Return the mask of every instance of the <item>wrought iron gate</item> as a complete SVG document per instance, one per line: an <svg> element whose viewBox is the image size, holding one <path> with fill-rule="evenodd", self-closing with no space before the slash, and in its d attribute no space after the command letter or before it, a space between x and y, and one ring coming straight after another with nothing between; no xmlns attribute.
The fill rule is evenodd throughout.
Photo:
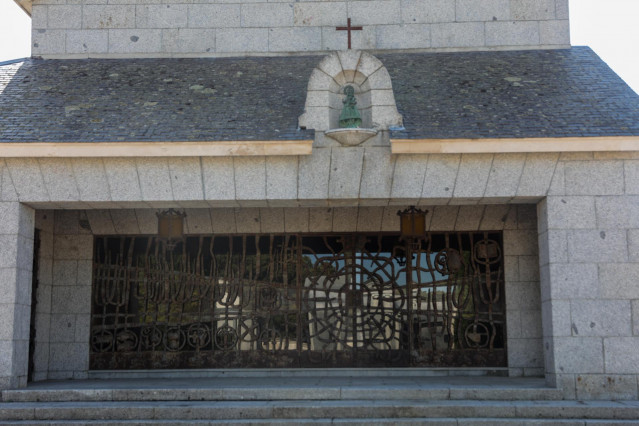
<svg viewBox="0 0 639 426"><path fill-rule="evenodd" d="M500 232L484 233L434 233L417 246L401 242L396 234L284 235L221 235L188 237L171 250L151 236L95 237L93 276L90 367L94 369L292 367L451 366L497 367L506 365L504 287L501 236Z"/></svg>

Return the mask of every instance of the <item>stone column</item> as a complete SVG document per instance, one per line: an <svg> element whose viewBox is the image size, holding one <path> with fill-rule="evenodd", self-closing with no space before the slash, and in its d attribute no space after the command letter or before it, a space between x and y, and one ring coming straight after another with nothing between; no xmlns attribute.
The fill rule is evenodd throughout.
<svg viewBox="0 0 639 426"><path fill-rule="evenodd" d="M637 280L639 276L639 265L633 255L632 240L634 229L639 226L639 197L624 195L617 196L563 195L548 197L538 205L542 310L546 377L549 384L559 386L567 399L636 399L638 394L639 354L639 338L632 310L639 295Z"/></svg>
<svg viewBox="0 0 639 426"><path fill-rule="evenodd" d="M0 202L0 388L4 389L22 387L26 386L28 369L32 270L34 239L34 210L17 202Z"/></svg>

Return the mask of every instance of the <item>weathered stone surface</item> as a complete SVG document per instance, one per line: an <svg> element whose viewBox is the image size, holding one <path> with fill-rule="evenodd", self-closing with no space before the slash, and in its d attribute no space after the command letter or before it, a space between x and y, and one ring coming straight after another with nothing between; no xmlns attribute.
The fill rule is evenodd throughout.
<svg viewBox="0 0 639 426"><path fill-rule="evenodd" d="M435 230L446 231L451 231L455 229L455 225L457 217L459 211L459 207L455 206L437 206L431 212L432 216L431 223L431 229Z"/></svg>
<svg viewBox="0 0 639 426"><path fill-rule="evenodd" d="M135 210L131 209L115 209L110 211L111 217L113 221L113 225L116 233L121 234L139 234L140 232L136 215Z"/></svg>
<svg viewBox="0 0 639 426"><path fill-rule="evenodd" d="M195 234L203 234L212 233L212 227L210 214L208 209L185 209L186 216L185 220L186 226L188 233Z"/></svg>
<svg viewBox="0 0 639 426"><path fill-rule="evenodd" d="M517 190L517 195L524 196L538 196L545 195L548 191L555 169L559 155L555 153L527 153L526 160L519 183Z"/></svg>
<svg viewBox="0 0 639 426"><path fill-rule="evenodd" d="M607 337L603 339L603 345L605 353L605 372L609 374L636 374L639 363L639 351L636 350L639 345L639 337Z"/></svg>
<svg viewBox="0 0 639 426"><path fill-rule="evenodd" d="M455 197L481 197L484 195L488 178L493 160L493 154L470 155L464 154L461 159L455 185L454 194Z"/></svg>
<svg viewBox="0 0 639 426"><path fill-rule="evenodd" d="M104 166L109 187L111 194L111 199L115 201L127 201L142 200L139 180L135 160L127 158L116 158L104 160Z"/></svg>
<svg viewBox="0 0 639 426"><path fill-rule="evenodd" d="M612 299L639 299L639 288L636 284L639 280L639 264L633 263L610 263L599 265L599 279L601 288L600 293L601 297Z"/></svg>
<svg viewBox="0 0 639 426"><path fill-rule="evenodd" d="M631 307L629 300L577 300L571 300L572 331L574 336L628 336L632 335Z"/></svg>
<svg viewBox="0 0 639 426"><path fill-rule="evenodd" d="M364 153L364 149L340 148L331 148L329 188L329 198L342 199L357 199L359 196L359 191L362 172Z"/></svg>
<svg viewBox="0 0 639 426"><path fill-rule="evenodd" d="M354 229L356 229L357 224L358 210L357 208L333 208L332 232L342 232Z"/></svg>
<svg viewBox="0 0 639 426"><path fill-rule="evenodd" d="M234 209L211 209L210 212L213 231L215 233L219 233L224 234L237 232L236 222L235 217L235 213Z"/></svg>
<svg viewBox="0 0 639 426"><path fill-rule="evenodd" d="M284 209L280 208L260 208L260 219L261 227L260 229L262 233L280 233L285 231L284 223Z"/></svg>
<svg viewBox="0 0 639 426"><path fill-rule="evenodd" d="M604 287L600 289L599 276L596 264L557 264L549 264L550 276L552 283L551 294L544 294L542 291L542 300L554 299L569 299L576 298L581 299L596 298L606 293L606 289L607 278L604 274L604 270L601 271L601 285ZM606 266L602 264L602 269Z"/></svg>
<svg viewBox="0 0 639 426"><path fill-rule="evenodd" d="M174 199L172 187L172 178L169 172L168 160L164 158L152 158L148 159L137 159L136 162L137 171L142 195L142 200L147 201L165 201Z"/></svg>
<svg viewBox="0 0 639 426"><path fill-rule="evenodd" d="M394 160L385 150L373 148L367 149L364 152L363 164L360 191L360 198L384 198L390 196L391 192L391 187L393 180L393 164Z"/></svg>
<svg viewBox="0 0 639 426"><path fill-rule="evenodd" d="M606 197L596 197L596 207L597 227L605 229L639 228L639 196L632 196L618 197L614 196Z"/></svg>
<svg viewBox="0 0 639 426"><path fill-rule="evenodd" d="M431 47L436 48L465 47L485 46L485 39L484 24L475 22L460 22L458 23L453 23L433 24L431 27Z"/></svg>
<svg viewBox="0 0 639 426"><path fill-rule="evenodd" d="M565 186L567 195L618 195L624 193L624 164L620 161L573 161L565 163Z"/></svg>
<svg viewBox="0 0 639 426"><path fill-rule="evenodd" d="M266 172L265 157L259 157L255 158L251 157L241 157L233 159L235 179L235 184L236 198L239 200L263 200L266 196Z"/></svg>
<svg viewBox="0 0 639 426"><path fill-rule="evenodd" d="M406 198L419 199L422 193L424 182L424 177L426 173L429 155L413 155L409 156L400 156L396 159L392 182L391 198Z"/></svg>
<svg viewBox="0 0 639 426"><path fill-rule="evenodd" d="M596 220L594 197L548 197L547 202L547 223L549 229L591 229L595 228L597 223L601 227L607 226ZM599 214L599 209L596 213Z"/></svg>
<svg viewBox="0 0 639 426"><path fill-rule="evenodd" d="M584 262L601 263L606 262L623 263L628 261L628 248L625 230L576 230L567 232L568 256L571 263Z"/></svg>
<svg viewBox="0 0 639 426"><path fill-rule="evenodd" d="M235 200L235 185L233 163L233 159L226 157L206 157L202 159L202 170L204 185L204 197L208 200Z"/></svg>
<svg viewBox="0 0 639 426"><path fill-rule="evenodd" d="M135 5L86 5L83 9L83 14L82 27L89 29L127 28L135 28Z"/></svg>
<svg viewBox="0 0 639 426"><path fill-rule="evenodd" d="M570 45L570 27L568 19L562 20L545 21L539 22L539 29L540 43L543 45Z"/></svg>
<svg viewBox="0 0 639 426"><path fill-rule="evenodd" d="M604 373L603 343L601 338L591 337L572 337L566 338L556 339L554 343L555 347L555 361L558 371L565 373L576 373L580 374L593 373Z"/></svg>
<svg viewBox="0 0 639 426"><path fill-rule="evenodd" d="M579 374L576 379L576 384L577 398L581 400L606 400L613 397L617 400L630 400L637 399L637 388L636 377L629 375L601 374Z"/></svg>
<svg viewBox="0 0 639 426"><path fill-rule="evenodd" d="M202 200L204 197L204 191L200 159L192 157L181 157L179 158L171 158L168 162L169 173L173 199L180 200Z"/></svg>
<svg viewBox="0 0 639 426"><path fill-rule="evenodd" d="M542 318L543 336L553 336L557 337L568 336L573 336L572 323L571 321L570 300L554 300L552 301L544 301L541 306L542 308L541 312Z"/></svg>
<svg viewBox="0 0 639 426"><path fill-rule="evenodd" d="M256 208L240 208L238 209L234 209L235 217L235 221L237 228L237 233L244 233L255 234L260 232L260 209ZM225 233L229 233L228 229Z"/></svg>
<svg viewBox="0 0 639 426"><path fill-rule="evenodd" d="M278 156L274 157L270 156L266 158L266 199L273 200L281 199L286 200L293 200L297 199L298 187L298 157L292 157Z"/></svg>
<svg viewBox="0 0 639 426"><path fill-rule="evenodd" d="M542 366L544 361L542 339L509 339L508 354L508 363L510 367L537 367Z"/></svg>
<svg viewBox="0 0 639 426"><path fill-rule="evenodd" d="M383 207L359 207L358 212L357 224L357 228L356 228L358 232L380 232L381 228L382 221L384 209Z"/></svg>

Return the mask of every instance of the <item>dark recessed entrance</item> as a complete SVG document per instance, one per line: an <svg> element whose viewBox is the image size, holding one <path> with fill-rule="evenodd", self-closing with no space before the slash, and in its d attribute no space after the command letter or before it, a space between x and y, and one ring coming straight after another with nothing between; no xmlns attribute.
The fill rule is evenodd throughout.
<svg viewBox="0 0 639 426"><path fill-rule="evenodd" d="M501 232L474 233L432 233L420 244L408 244L391 234L274 235L221 235L188 237L170 250L153 236L96 237L93 274L90 369L235 368L356 367L506 367L505 311Z"/></svg>

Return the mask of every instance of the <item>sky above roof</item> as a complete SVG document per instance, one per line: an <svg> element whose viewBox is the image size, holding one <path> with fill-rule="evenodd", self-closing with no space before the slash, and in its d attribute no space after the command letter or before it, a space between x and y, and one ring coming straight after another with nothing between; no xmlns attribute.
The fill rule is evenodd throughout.
<svg viewBox="0 0 639 426"><path fill-rule="evenodd" d="M571 41L573 45L588 45L639 94L639 55L634 54L639 36L639 25L635 24L639 13L639 0L570 0L571 28ZM11 0L0 0L0 61L3 61L30 56L30 17Z"/></svg>

